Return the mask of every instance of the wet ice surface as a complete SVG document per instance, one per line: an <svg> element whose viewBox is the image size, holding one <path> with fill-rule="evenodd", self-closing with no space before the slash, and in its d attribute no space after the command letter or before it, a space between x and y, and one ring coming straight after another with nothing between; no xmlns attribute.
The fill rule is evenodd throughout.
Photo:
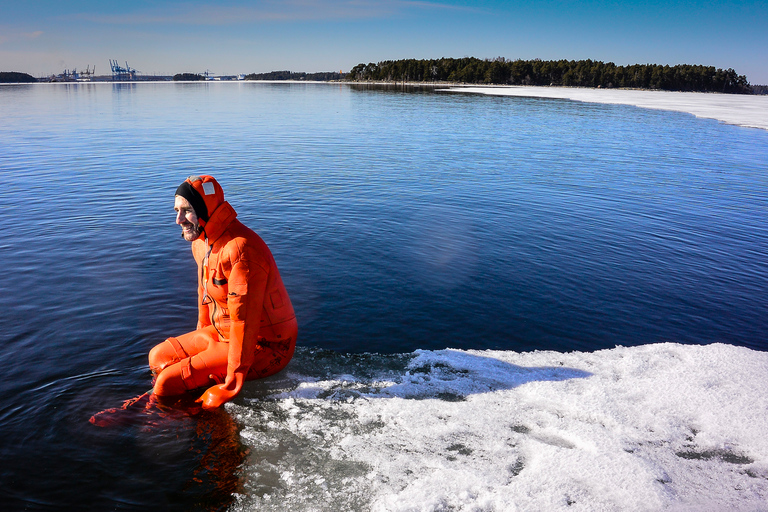
<svg viewBox="0 0 768 512"><path fill-rule="evenodd" d="M586 102L599 103L633 105L640 107L692 113L696 117L716 119L731 124L747 127L768 129L768 95L744 95L685 92L606 89L554 87L538 87L512 86L510 87L455 87L447 90L452 92L477 93L502 96L516 96L567 99Z"/></svg>
<svg viewBox="0 0 768 512"><path fill-rule="evenodd" d="M226 407L241 425L241 441L251 449L243 473L244 485L232 509L417 511L458 510L510 511L517 510L758 510L768 504L768 441L764 435L768 412L768 353L722 344L703 346L658 344L593 352L421 351L404 355L348 355L306 350L299 353L286 372L265 381L250 383L243 397Z"/></svg>

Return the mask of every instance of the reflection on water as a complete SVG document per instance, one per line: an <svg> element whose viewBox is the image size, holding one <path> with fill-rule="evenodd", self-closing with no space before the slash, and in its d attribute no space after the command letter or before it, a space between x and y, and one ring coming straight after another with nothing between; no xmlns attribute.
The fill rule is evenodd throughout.
<svg viewBox="0 0 768 512"><path fill-rule="evenodd" d="M191 415L180 409L144 409L144 403L138 404L118 421L100 428L88 423L88 416L104 405L119 405L119 394L127 391L135 379L119 372L103 373L63 379L40 390L9 416L10 422L4 423L4 429L15 428L26 433L15 446L4 446L3 453L12 453L2 468L4 504L9 510L64 509L110 510L115 508L133 510L220 510L233 501L233 494L241 488L238 471L248 453L240 442L237 423L222 410Z"/></svg>

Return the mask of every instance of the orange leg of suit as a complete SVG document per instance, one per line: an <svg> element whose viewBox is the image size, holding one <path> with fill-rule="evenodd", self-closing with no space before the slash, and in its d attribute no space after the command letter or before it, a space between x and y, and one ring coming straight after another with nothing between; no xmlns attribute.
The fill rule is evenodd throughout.
<svg viewBox="0 0 768 512"><path fill-rule="evenodd" d="M157 376L153 392L158 396L177 396L198 388L207 387L224 382L227 374L227 367L229 343L219 341L217 333L212 325L180 336L169 338L152 349L149 354L149 366ZM254 359L247 376L248 380L267 377L280 371L287 365L294 353L297 329L295 320L280 325L280 341L260 341L256 348Z"/></svg>

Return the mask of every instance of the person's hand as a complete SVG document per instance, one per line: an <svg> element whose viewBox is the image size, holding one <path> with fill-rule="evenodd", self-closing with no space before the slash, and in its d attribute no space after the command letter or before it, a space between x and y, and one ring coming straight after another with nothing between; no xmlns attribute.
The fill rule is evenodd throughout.
<svg viewBox="0 0 768 512"><path fill-rule="evenodd" d="M203 409L210 410L216 409L234 397L237 394L226 388L226 384L220 384L207 389L197 401L198 402L202 403Z"/></svg>
<svg viewBox="0 0 768 512"><path fill-rule="evenodd" d="M201 397L196 401L202 404L203 409L210 410L216 409L236 396L242 387L244 380L243 376L239 374L232 375L228 375L224 383L213 386L205 391Z"/></svg>

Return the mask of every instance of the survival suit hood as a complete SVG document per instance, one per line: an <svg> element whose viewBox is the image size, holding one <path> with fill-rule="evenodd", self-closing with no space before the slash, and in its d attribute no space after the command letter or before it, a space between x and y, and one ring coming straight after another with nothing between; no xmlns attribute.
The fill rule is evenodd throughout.
<svg viewBox="0 0 768 512"><path fill-rule="evenodd" d="M202 227L208 221L211 215L224 201L224 197L223 190L219 184L212 176L203 175L201 176L190 176L177 188L176 194L188 200L194 209Z"/></svg>
<svg viewBox="0 0 768 512"><path fill-rule="evenodd" d="M208 175L202 175L200 176L190 176L177 188L176 195L183 197L189 201L196 213L200 226L204 229L211 217L218 207L225 203L223 189L213 177Z"/></svg>

